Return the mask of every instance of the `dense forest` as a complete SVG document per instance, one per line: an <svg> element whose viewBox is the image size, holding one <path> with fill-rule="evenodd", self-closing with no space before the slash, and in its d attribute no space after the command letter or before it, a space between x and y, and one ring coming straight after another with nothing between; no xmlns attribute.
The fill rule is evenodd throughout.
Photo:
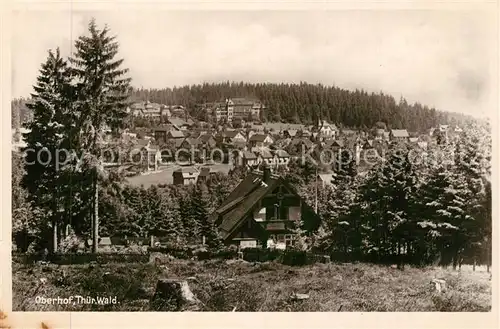
<svg viewBox="0 0 500 329"><path fill-rule="evenodd" d="M341 126L360 129L371 128L378 122L385 122L388 128L405 128L411 131L422 132L439 124L462 124L473 120L469 116L457 113L440 111L417 103L409 105L404 98L397 101L392 96L381 93L377 94L359 90L353 91L345 90L332 86L315 85L306 83L296 84L266 84L232 83L205 84L161 89L131 89L131 102L148 100L154 102L169 105L182 105L188 108L190 116L202 120L206 119L206 109L211 103L219 102L232 97L244 97L262 102L267 107L261 114L261 121L313 124L319 119L323 119ZM17 99L12 102L12 126L16 127L17 122L24 122L30 117L30 113L26 106L27 99Z"/></svg>
<svg viewBox="0 0 500 329"><path fill-rule="evenodd" d="M225 82L227 83L202 84L176 88L154 89L133 89L132 96L134 100L145 100L170 105L179 104L191 109L193 116L200 117L200 113L203 109L202 104L217 102L233 97L244 97L258 100L268 107L262 113L261 121L271 121L312 124L322 119L344 126L354 128L371 128L378 122L385 122L390 129L405 128L411 131L423 131L439 124L456 124L470 121L470 117L455 113L439 111L417 103L409 105L405 99L397 101L391 96L383 93L377 94L359 90L351 91L332 86L317 85L305 83L295 84L283 84L265 83L253 84L247 83Z"/></svg>

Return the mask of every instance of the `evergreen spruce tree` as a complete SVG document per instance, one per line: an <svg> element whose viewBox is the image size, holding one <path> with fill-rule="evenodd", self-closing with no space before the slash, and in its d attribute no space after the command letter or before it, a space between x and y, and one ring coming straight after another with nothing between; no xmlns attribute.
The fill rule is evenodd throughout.
<svg viewBox="0 0 500 329"><path fill-rule="evenodd" d="M113 36L109 35L109 30L107 26L99 30L93 18L88 27L89 35L79 37L75 44L76 51L74 57L70 59L72 76L76 79L75 87L78 92L77 106L78 110L78 123L75 127L75 135L79 136L80 151L88 156L85 168L88 175L92 176L93 206L93 212L90 217L93 221L93 252L97 252L98 230L98 180L103 171L101 154L103 132L106 125L116 131L122 126L126 117L126 111L130 80L125 76L129 69L121 69L123 59L114 59L118 53L118 44Z"/></svg>
<svg viewBox="0 0 500 329"><path fill-rule="evenodd" d="M210 196L208 193L208 189L206 185L202 183L195 186L192 192L191 201L191 205L192 211L193 221L197 223L200 231L199 233L201 237L205 237L206 243L210 246L215 246L220 243L216 232L215 223L210 222L209 218L210 212L209 205L210 207Z"/></svg>
<svg viewBox="0 0 500 329"><path fill-rule="evenodd" d="M65 198L71 197L68 193L68 183L64 177L64 170L58 166L58 160L64 161L64 158L57 159L61 149L65 147L65 140L67 136L66 127L71 123L68 114L71 102L70 77L66 63L61 57L58 48L56 52L50 51L47 60L42 65L32 96L32 101L26 105L33 111L33 120L25 125L29 132L25 136L27 146L25 150L26 154L25 168L26 174L23 179L23 185L28 189L29 201L43 213L46 222L43 230L46 234L48 226L52 231L52 251L56 253L58 242L58 228L64 220L64 210Z"/></svg>

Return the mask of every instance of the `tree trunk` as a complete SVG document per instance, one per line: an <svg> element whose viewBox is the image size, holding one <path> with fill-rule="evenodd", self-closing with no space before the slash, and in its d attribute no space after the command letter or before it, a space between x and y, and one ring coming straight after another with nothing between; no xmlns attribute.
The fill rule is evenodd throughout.
<svg viewBox="0 0 500 329"><path fill-rule="evenodd" d="M401 243L399 240L397 243L397 268L400 269L401 269L402 264L401 255Z"/></svg>
<svg viewBox="0 0 500 329"><path fill-rule="evenodd" d="M94 197L93 204L94 210L92 218L93 220L92 243L92 253L97 253L98 251L98 204L98 199L99 195L98 192L97 172L97 168L95 172L94 183Z"/></svg>
<svg viewBox="0 0 500 329"><path fill-rule="evenodd" d="M492 247L491 238L492 238L490 234L488 237L487 235L487 241L486 245L487 249L486 251L487 255L486 263L487 267L487 271L488 273L490 272L491 260L491 255ZM490 233L491 235L491 232Z"/></svg>
<svg viewBox="0 0 500 329"><path fill-rule="evenodd" d="M473 263L473 271L475 271L476 267L476 256L474 256Z"/></svg>
<svg viewBox="0 0 500 329"><path fill-rule="evenodd" d="M52 249L53 253L56 253L58 250L58 226L55 219L52 223L53 229L53 244Z"/></svg>

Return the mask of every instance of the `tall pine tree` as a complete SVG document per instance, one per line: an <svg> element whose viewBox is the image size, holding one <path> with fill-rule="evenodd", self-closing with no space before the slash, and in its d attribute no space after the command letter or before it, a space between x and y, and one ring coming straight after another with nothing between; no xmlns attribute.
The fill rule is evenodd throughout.
<svg viewBox="0 0 500 329"><path fill-rule="evenodd" d="M116 132L122 126L125 119L129 87L131 79L125 76L128 70L121 68L124 59L115 59L119 46L116 37L108 35L110 31L106 25L101 31L97 26L93 18L88 27L89 35L80 36L75 44L76 51L74 57L70 59L72 75L77 81L75 86L78 92L78 125L75 127L79 136L80 151L86 155L85 167L88 174L92 176L93 203L93 213L89 215L92 220L93 252L97 252L98 228L99 177L104 170L100 156L102 148L103 131L107 125Z"/></svg>
<svg viewBox="0 0 500 329"><path fill-rule="evenodd" d="M67 137L65 129L69 124L72 95L70 87L71 78L67 68L67 64L60 55L59 48L55 52L49 51L47 60L42 65L32 96L32 101L26 105L33 111L33 120L25 125L29 132L24 135L27 145L25 151L26 155L25 168L26 174L23 180L29 194L29 200L45 214L46 228L50 226L52 230L52 239L51 248L53 252L57 251L58 239L58 228L64 220L65 208L64 210L65 199L71 197L68 193L68 183L64 178L64 168L59 167L59 163L67 160L59 156L66 143Z"/></svg>

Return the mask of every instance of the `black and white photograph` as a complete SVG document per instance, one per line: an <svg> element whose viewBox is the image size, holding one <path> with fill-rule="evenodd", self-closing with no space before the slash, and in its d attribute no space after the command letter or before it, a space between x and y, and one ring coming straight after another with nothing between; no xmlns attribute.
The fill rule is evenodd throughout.
<svg viewBox="0 0 500 329"><path fill-rule="evenodd" d="M138 10L82 10L66 6L66 10L12 9L10 46L11 58L11 234L12 312L492 312L495 270L493 235L493 118L498 109L498 37L497 14L488 10L432 10L390 9L353 10L238 10L166 10L150 5Z"/></svg>

